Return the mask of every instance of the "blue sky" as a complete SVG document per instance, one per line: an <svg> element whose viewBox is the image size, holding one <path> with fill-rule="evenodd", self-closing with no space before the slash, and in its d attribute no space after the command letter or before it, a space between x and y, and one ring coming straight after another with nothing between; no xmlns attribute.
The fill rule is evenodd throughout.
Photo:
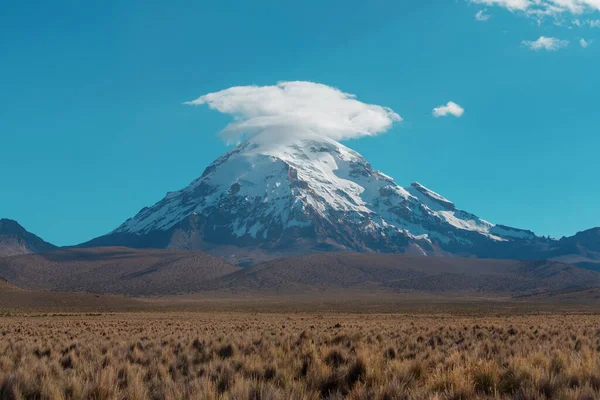
<svg viewBox="0 0 600 400"><path fill-rule="evenodd" d="M15 2L3 5L0 23L0 216L19 220L27 229L58 245L76 244L108 232L145 206L160 200L167 191L180 189L202 173L205 167L228 148L216 134L232 119L206 107L192 107L181 104L205 94L240 85L271 85L284 80L317 81L356 95L359 100L393 108L404 120L382 135L344 142L402 185L416 180L454 201L460 207L493 222L531 229L540 234L559 237L600 224L599 136L600 38L600 12L586 6L591 0L566 0L572 8L539 18L549 7L529 5L528 0L432 1L313 1L295 2L259 1L182 2L134 1L79 2L58 0L53 2ZM433 117L432 109L453 100L466 110L462 116Z"/></svg>

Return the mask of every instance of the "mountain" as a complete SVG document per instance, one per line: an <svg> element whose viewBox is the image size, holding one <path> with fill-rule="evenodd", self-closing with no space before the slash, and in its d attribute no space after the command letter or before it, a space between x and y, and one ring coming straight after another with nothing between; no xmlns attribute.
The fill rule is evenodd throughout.
<svg viewBox="0 0 600 400"><path fill-rule="evenodd" d="M227 258L236 264L253 263L284 256L326 251L342 251L471 256L490 258L536 259L561 256L570 251L598 253L600 242L583 238L575 244L568 240L558 241L537 236L531 231L492 223L459 209L449 200L416 182L405 188L400 186L390 177L374 169L360 154L333 140L320 137L309 137L288 141L276 136L259 135L245 141L210 165L199 178L182 190L168 193L165 198L154 205L143 209L112 232L82 245L86 247L115 245L142 248L198 249Z"/></svg>
<svg viewBox="0 0 600 400"><path fill-rule="evenodd" d="M598 260L600 263L600 228L595 228L580 232L571 237L562 238L559 242L559 246L562 257L566 256L584 258L588 260Z"/></svg>
<svg viewBox="0 0 600 400"><path fill-rule="evenodd" d="M576 234L570 237L564 237L558 241L553 253L549 254L549 258L575 265L585 268L600 271L600 228L593 228Z"/></svg>
<svg viewBox="0 0 600 400"><path fill-rule="evenodd" d="M56 246L46 242L37 236L24 229L20 224L13 220L7 219L0 219L0 257L5 256L34 253L41 252L50 251L56 248Z"/></svg>
<svg viewBox="0 0 600 400"><path fill-rule="evenodd" d="M62 249L47 253L16 256L0 258L0 276L12 284L27 290L46 290L62 292L116 293L137 296L184 293L197 291L206 282L221 276L236 272L239 268L226 263L222 259L198 252L167 250L116 248L105 247L84 249Z"/></svg>

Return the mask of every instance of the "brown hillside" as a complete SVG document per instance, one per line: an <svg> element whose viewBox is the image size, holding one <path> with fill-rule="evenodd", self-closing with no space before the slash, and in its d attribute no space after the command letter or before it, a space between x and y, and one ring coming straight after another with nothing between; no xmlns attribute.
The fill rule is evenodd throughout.
<svg viewBox="0 0 600 400"><path fill-rule="evenodd" d="M361 288L377 288L398 291L418 291L444 293L452 292L473 293L484 295L514 295L544 291L600 286L600 273L550 261L524 261L430 257L384 254L324 253L277 260L245 269L211 282L208 288L213 290L277 292Z"/></svg>
<svg viewBox="0 0 600 400"><path fill-rule="evenodd" d="M280 259L243 269L229 265L220 259L203 253L186 251L118 248L62 249L50 253L0 258L0 276L20 287L31 290L124 294L130 296L146 296L188 293L224 293L277 294L377 291L445 295L457 294L482 297L495 296L519 296L600 286L600 273L552 261L522 261L442 257L427 257L391 254L324 253Z"/></svg>
<svg viewBox="0 0 600 400"><path fill-rule="evenodd" d="M600 288L596 287L580 289L571 289L552 291L517 297L516 299L519 300L531 302L541 302L557 304L584 304L590 306L596 306L600 305Z"/></svg>
<svg viewBox="0 0 600 400"><path fill-rule="evenodd" d="M0 276L12 283L25 289L70 292L115 293L135 296L184 293L196 291L209 280L234 272L239 269L215 257L199 252L144 249L115 248L63 249L48 253L0 258Z"/></svg>
<svg viewBox="0 0 600 400"><path fill-rule="evenodd" d="M0 279L0 312L5 311L12 311L20 309L60 312L91 311L97 312L104 311L123 311L147 308L146 304L138 301L120 296L84 293L65 293L23 290Z"/></svg>

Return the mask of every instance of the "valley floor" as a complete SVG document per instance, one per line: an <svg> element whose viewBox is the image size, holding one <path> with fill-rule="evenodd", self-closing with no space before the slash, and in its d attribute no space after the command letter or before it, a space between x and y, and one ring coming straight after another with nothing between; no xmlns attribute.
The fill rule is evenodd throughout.
<svg viewBox="0 0 600 400"><path fill-rule="evenodd" d="M0 399L322 399L476 399L493 398L550 399L600 399L600 316L593 314L532 314L506 308L459 312L446 311L433 315L425 311L402 314L306 311L290 312L209 311L182 312L150 311L131 313L22 313L11 311L0 315Z"/></svg>

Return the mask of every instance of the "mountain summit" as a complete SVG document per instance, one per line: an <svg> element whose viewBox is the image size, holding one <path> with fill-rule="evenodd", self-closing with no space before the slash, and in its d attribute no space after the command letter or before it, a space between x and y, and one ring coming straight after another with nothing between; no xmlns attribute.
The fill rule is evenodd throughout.
<svg viewBox="0 0 600 400"><path fill-rule="evenodd" d="M406 188L400 186L390 177L374 169L361 155L332 139L307 135L301 139L285 140L278 136L261 134L248 139L211 164L198 179L182 190L168 193L164 199L149 208L145 208L108 235L94 240L86 245L126 245L136 247L159 247L206 250L217 254L257 260L287 254L295 254L319 251L344 250L375 252L413 253L422 255L453 254L485 256L485 249L494 248L496 244L540 240L530 231L494 224L459 209L449 200L416 182Z"/></svg>

